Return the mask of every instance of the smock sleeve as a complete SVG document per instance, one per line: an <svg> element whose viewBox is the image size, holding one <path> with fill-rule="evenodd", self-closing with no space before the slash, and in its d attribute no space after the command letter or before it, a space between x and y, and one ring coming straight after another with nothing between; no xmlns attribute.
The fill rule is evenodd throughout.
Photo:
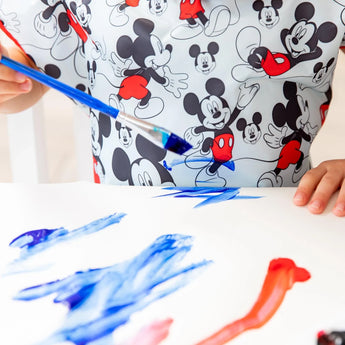
<svg viewBox="0 0 345 345"><path fill-rule="evenodd" d="M0 0L0 27L3 32L32 59L41 71L63 82L80 89L86 89L85 84L87 73L83 51L86 40L86 33L83 29L74 19L73 14L66 5L64 1L53 1L51 5L46 4L45 1L37 0L24 1L20 0Z"/></svg>

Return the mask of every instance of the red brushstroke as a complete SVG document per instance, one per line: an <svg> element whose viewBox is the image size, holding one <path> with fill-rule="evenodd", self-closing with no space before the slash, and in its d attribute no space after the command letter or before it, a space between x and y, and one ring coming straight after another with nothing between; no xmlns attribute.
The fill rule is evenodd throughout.
<svg viewBox="0 0 345 345"><path fill-rule="evenodd" d="M159 345L162 341L168 337L169 333L170 327L173 322L172 318L167 318L169 319L156 321L145 327L140 330L137 335L123 345Z"/></svg>
<svg viewBox="0 0 345 345"><path fill-rule="evenodd" d="M279 258L271 261L268 270L261 292L256 302L247 315L227 325L209 337L196 344L197 345L220 345L225 344L243 332L252 329L261 327L271 319L283 301L286 293L296 282L305 282L311 277L310 273L305 269L297 266L291 259L283 258Z"/></svg>

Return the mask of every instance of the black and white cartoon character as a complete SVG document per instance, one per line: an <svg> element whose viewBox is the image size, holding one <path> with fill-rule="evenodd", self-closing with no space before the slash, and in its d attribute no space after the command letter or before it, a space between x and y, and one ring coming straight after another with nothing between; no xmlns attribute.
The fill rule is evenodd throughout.
<svg viewBox="0 0 345 345"><path fill-rule="evenodd" d="M344 7L344 9L341 13L341 19L343 24L345 25L345 0L333 0L337 3Z"/></svg>
<svg viewBox="0 0 345 345"><path fill-rule="evenodd" d="M141 157L137 158L132 163L124 150L120 148L115 148L113 155L112 164L113 172L116 178L123 182L128 182L128 185L143 186L153 186L158 185L171 186L175 185L172 177L169 172L161 163L164 159L167 151L157 146L143 136L139 134L136 138L135 142L137 150Z"/></svg>
<svg viewBox="0 0 345 345"><path fill-rule="evenodd" d="M205 87L208 95L200 100L196 94L192 93L188 93L184 99L184 107L187 113L193 116L197 116L201 125L189 128L185 134L185 138L199 151L200 157L204 157L206 164L202 163L204 167L198 174L196 178L196 185L206 185L225 186L227 181L218 174L218 169L224 164L232 161L232 152L234 144L234 136L230 127L244 108L250 103L259 89L258 85L247 86L241 85L236 107L232 112L227 102L223 97L225 90L225 86L223 82L216 78L211 78L206 83ZM196 168L188 163L189 158L193 162L193 154L185 160L188 167Z"/></svg>
<svg viewBox="0 0 345 345"><path fill-rule="evenodd" d="M41 0L47 7L46 9L37 14L34 20L34 25L37 32L41 35L48 38L52 38L56 37L55 41L51 49L51 55L57 60L61 61L66 59L77 51L80 39L84 44L88 39L88 33L80 23L73 12L68 7L64 1L60 0ZM54 13L61 5L64 9L64 11L60 12L56 17ZM82 0L89 3L92 0Z"/></svg>
<svg viewBox="0 0 345 345"><path fill-rule="evenodd" d="M256 0L253 4L253 9L258 12L259 12L258 16L260 24L264 26L269 29L273 27L278 23L280 18L278 10L282 7L284 1L280 0L273 0L269 1L270 5L265 5L265 4L264 0Z"/></svg>
<svg viewBox="0 0 345 345"><path fill-rule="evenodd" d="M120 101L129 99L133 97L140 100L133 113L139 118L150 118L156 116L163 110L164 106L163 100L158 97L152 97L149 87L149 83L152 79L177 98L181 97L181 90L187 88L187 84L184 82L188 76L183 73L172 73L168 65L171 58L172 46L169 44L164 46L158 37L153 34L154 24L152 21L145 19L137 19L133 25L133 29L137 37L133 40L128 36L121 36L117 42L117 54L112 51L111 58L114 74L119 77L125 77L121 83L119 93L110 95L110 104L119 109L124 109ZM136 67L130 68L134 62Z"/></svg>
<svg viewBox="0 0 345 345"><path fill-rule="evenodd" d="M140 0L123 0L119 2L118 0L106 0L107 5L113 7L109 20L111 25L118 27L123 26L128 23L129 19L129 15L127 13L127 8L139 6ZM168 6L168 0L147 0L150 13L156 16L161 16L166 10Z"/></svg>
<svg viewBox="0 0 345 345"><path fill-rule="evenodd" d="M251 123L247 123L246 119L242 118L239 119L236 124L237 129L242 132L242 136L245 143L254 144L258 142L258 141L261 137L261 129L259 125L262 121L262 117L261 113L257 112L255 112L252 117L252 121Z"/></svg>
<svg viewBox="0 0 345 345"><path fill-rule="evenodd" d="M196 70L206 75L208 74L215 68L216 64L215 56L218 52L219 51L219 47L217 43L215 42L210 42L207 47L207 51L201 51L199 45L195 44L190 47L189 51L189 55L194 58L194 63Z"/></svg>
<svg viewBox="0 0 345 345"><path fill-rule="evenodd" d="M79 0L75 1L70 1L70 6L71 10L76 17L78 21L85 31L89 34L91 34L91 30L89 26L89 24L91 20L91 10L89 6L91 2L91 0Z"/></svg>
<svg viewBox="0 0 345 345"><path fill-rule="evenodd" d="M335 58L331 58L325 65L321 62L316 63L313 70L314 72L313 83L320 85L324 84L325 82L330 83L329 77L331 73L334 70L335 66L334 61L335 63Z"/></svg>
<svg viewBox="0 0 345 345"><path fill-rule="evenodd" d="M319 46L319 42L328 43L334 40L337 34L337 28L335 24L331 22L325 22L319 26L311 21L315 13L315 9L312 3L308 2L303 2L296 8L295 15L296 22L291 28L282 30L280 35L283 46L285 47L286 53L273 53L266 47L257 47L248 58L248 62L253 68L265 71L268 76L278 76L285 73L301 62L318 59L322 54L322 50Z"/></svg>
<svg viewBox="0 0 345 345"><path fill-rule="evenodd" d="M108 138L111 133L111 122L110 117L100 112L98 118L93 111L90 111L91 129L92 146L94 178L95 182L99 183L104 181L105 171L104 167L100 159L100 156L102 151L104 138Z"/></svg>
<svg viewBox="0 0 345 345"><path fill-rule="evenodd" d="M150 12L156 16L160 16L164 13L168 6L168 0L148 0Z"/></svg>
<svg viewBox="0 0 345 345"><path fill-rule="evenodd" d="M91 63L88 59L87 64L88 78L91 89L93 89L95 85L96 78L97 64L95 60L94 61L93 59Z"/></svg>
<svg viewBox="0 0 345 345"><path fill-rule="evenodd" d="M264 173L259 179L258 186L270 186L277 187L282 186L283 182L280 172L286 169L291 165L295 165L292 181L296 183L305 172L302 168L303 166L304 154L301 150L302 140L311 143L317 131L317 126L312 127L309 121L310 113L308 103L299 95L296 83L288 81L284 83L283 89L284 95L287 100L286 105L279 103L274 106L272 114L273 119L273 123L269 124L268 129L269 133L264 134L264 139L271 148L280 150L276 168L272 171Z"/></svg>
<svg viewBox="0 0 345 345"><path fill-rule="evenodd" d="M321 124L323 124L326 118L330 105L332 97L332 93L331 82L335 67L335 58L331 58L326 64L319 62L315 64L313 70L314 74L312 80L314 86L309 86L302 83L299 84L299 88L302 90L309 88L317 89L320 92L324 92L326 99L324 103L322 104L320 108Z"/></svg>
<svg viewBox="0 0 345 345"><path fill-rule="evenodd" d="M208 17L205 12L200 0L180 0L180 15L179 19L186 22L178 26L171 32L171 36L176 39L183 40L189 39L195 37L204 32L205 35L211 37L219 36L225 32L229 26L237 23L240 17L237 5L236 0L231 0L227 2L228 7L224 5L219 5L212 9Z"/></svg>
<svg viewBox="0 0 345 345"><path fill-rule="evenodd" d="M242 29L239 33L236 40L236 45L237 51L244 63L236 66L232 69L232 74L235 80L242 82L247 80L252 77L254 78L267 76L272 77L278 77L289 71L301 62L313 60L317 59L321 56L323 51L319 45L320 43L328 43L334 40L337 34L338 30L335 24L331 22L325 22L318 26L310 20L314 17L315 10L314 6L309 2L304 2L297 6L295 13L295 17L296 21L290 29L283 29L280 34L282 43L285 48L286 52L273 52L269 49L261 45L261 33L257 28L249 26Z"/></svg>
<svg viewBox="0 0 345 345"><path fill-rule="evenodd" d="M331 58L325 66L322 62L317 63L314 67L314 72L313 83L317 84L317 89L324 92L326 98L325 102L321 105L320 109L321 123L323 125L327 115L330 105L332 97L331 79L335 68L335 58Z"/></svg>
<svg viewBox="0 0 345 345"><path fill-rule="evenodd" d="M126 148L130 147L133 141L132 133L132 129L127 126L123 125L118 121L116 121L115 125L118 132L119 139L123 146Z"/></svg>

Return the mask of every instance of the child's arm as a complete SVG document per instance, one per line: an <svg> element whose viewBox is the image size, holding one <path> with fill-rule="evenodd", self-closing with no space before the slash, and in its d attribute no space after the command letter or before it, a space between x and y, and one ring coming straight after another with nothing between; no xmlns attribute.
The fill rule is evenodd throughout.
<svg viewBox="0 0 345 345"><path fill-rule="evenodd" d="M35 104L43 95L48 89L46 86L34 81L19 73L1 64L0 65L0 113L12 113L19 112ZM35 67L33 63L20 49L13 45L5 48L4 46L0 44L0 56L3 54L8 56L15 60L23 63L32 67Z"/></svg>
<svg viewBox="0 0 345 345"><path fill-rule="evenodd" d="M337 216L345 216L345 159L343 160L331 160L323 162L318 166L308 171L301 180L296 192L294 199L294 203L299 206L304 206L308 204L309 211L314 214L319 214L324 211L332 195L339 190L339 194L332 212Z"/></svg>

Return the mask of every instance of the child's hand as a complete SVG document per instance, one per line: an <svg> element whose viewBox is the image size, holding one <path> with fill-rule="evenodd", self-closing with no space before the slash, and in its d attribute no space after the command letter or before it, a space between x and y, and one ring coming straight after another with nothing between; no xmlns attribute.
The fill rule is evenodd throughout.
<svg viewBox="0 0 345 345"><path fill-rule="evenodd" d="M14 98L19 95L30 92L32 88L32 84L31 80L22 74L15 71L1 64L0 65L0 104L1 104L9 100ZM0 45L0 59L2 54L7 55L7 51L4 47Z"/></svg>
<svg viewBox="0 0 345 345"><path fill-rule="evenodd" d="M339 189L339 194L337 198L336 203L333 209L333 213L337 216L341 217L345 216L345 159L343 160L331 160L323 162L318 166L308 171L303 177L300 182L294 197L294 203L298 206L304 206L308 204L309 211L314 214L321 214L325 209L332 195Z"/></svg>

